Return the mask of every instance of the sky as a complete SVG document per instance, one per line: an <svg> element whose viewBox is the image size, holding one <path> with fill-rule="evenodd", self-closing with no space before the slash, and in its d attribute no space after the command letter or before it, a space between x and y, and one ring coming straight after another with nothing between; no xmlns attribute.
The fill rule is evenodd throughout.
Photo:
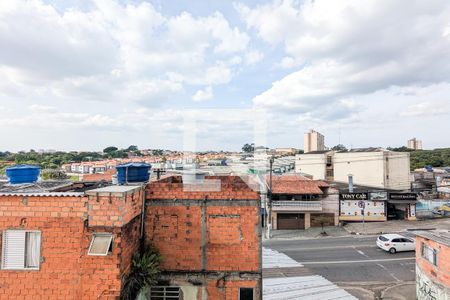
<svg viewBox="0 0 450 300"><path fill-rule="evenodd" d="M0 151L16 151L34 149L78 150L100 150L111 145L122 147L137 145L141 148L184 150L239 150L243 144L253 142L271 147L288 147L303 148L303 133L313 128L325 135L325 144L330 147L340 143L349 148L376 146L403 146L412 136L422 140L425 149L450 147L450 2L446 0L316 0L294 1L162 0L158 1L128 0L9 0L0 2Z"/></svg>

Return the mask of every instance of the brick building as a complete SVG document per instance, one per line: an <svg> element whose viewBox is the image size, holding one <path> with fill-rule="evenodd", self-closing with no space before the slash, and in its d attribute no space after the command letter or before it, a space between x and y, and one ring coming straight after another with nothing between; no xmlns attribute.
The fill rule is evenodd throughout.
<svg viewBox="0 0 450 300"><path fill-rule="evenodd" d="M117 299L120 294L123 276L129 272L132 256L139 248L141 238L145 232L146 241L154 245L162 255L162 273L158 287L153 287L151 292L159 291L189 299L215 300L226 299L260 299L261 285L261 238L259 194L251 189L241 178L233 176L207 177L204 181L184 182L180 176L166 178L146 185L108 186L98 187L106 183L75 183L41 182L34 184L14 185L0 185L0 299ZM140 232L143 219L145 231ZM147 209L142 209L144 202Z"/></svg>
<svg viewBox="0 0 450 300"><path fill-rule="evenodd" d="M132 255L139 246L141 210L143 197L143 186L110 186L80 192L78 187L65 184L42 191L42 184L35 184L10 187L11 191L4 187L0 188L0 240L1 258L0 281L0 299L116 299L120 293L122 275L128 273Z"/></svg>
<svg viewBox="0 0 450 300"><path fill-rule="evenodd" d="M416 285L417 297L419 300L430 299L435 299L446 300L450 299L450 231L446 230L442 231L434 230L433 231L421 232L417 233L416 242Z"/></svg>
<svg viewBox="0 0 450 300"><path fill-rule="evenodd" d="M182 293L185 299L234 300L261 299L261 235L259 194L252 189L239 176L206 176L204 180L194 182L180 176L173 176L148 184L146 191L146 205L145 234L148 242L154 245L162 255L162 279L166 286L177 289Z"/></svg>

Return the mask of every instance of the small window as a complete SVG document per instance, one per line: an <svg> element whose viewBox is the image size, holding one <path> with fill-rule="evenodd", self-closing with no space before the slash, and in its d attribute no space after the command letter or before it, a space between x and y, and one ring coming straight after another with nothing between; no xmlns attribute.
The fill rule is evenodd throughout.
<svg viewBox="0 0 450 300"><path fill-rule="evenodd" d="M38 270L40 265L41 231L13 230L5 230L3 236L3 240L2 259L1 263L2 269L19 270Z"/></svg>
<svg viewBox="0 0 450 300"><path fill-rule="evenodd" d="M239 291L239 300L254 300L254 289L252 288L240 288Z"/></svg>
<svg viewBox="0 0 450 300"><path fill-rule="evenodd" d="M150 300L183 300L183 293L180 287L168 286L152 286L154 287L150 287Z"/></svg>
<svg viewBox="0 0 450 300"><path fill-rule="evenodd" d="M432 248L424 243L422 243L421 252L422 257L434 265L437 266L437 250Z"/></svg>
<svg viewBox="0 0 450 300"><path fill-rule="evenodd" d="M94 233L92 239L89 249L88 254L89 255L104 256L108 255L108 252L112 251L112 234L106 233Z"/></svg>

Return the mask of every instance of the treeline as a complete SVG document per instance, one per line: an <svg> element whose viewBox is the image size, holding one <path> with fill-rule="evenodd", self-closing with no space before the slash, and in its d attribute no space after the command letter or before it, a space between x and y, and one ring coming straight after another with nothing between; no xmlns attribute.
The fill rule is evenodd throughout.
<svg viewBox="0 0 450 300"><path fill-rule="evenodd" d="M125 149L122 149L112 146L106 148L101 152L78 152L74 151L68 152L59 151L55 152L46 152L42 153L31 150L27 152L22 151L17 153L5 152L0 152L0 173L4 173L4 169L8 166L14 164L28 164L40 166L43 169L59 169L63 164L68 163L94 161L115 158L127 158L131 156L143 156L138 147L133 145Z"/></svg>
<svg viewBox="0 0 450 300"><path fill-rule="evenodd" d="M397 148L388 148L389 150L403 152L410 152L410 159L411 171L418 168L422 168L425 166L430 165L434 167L445 167L450 166L450 148L443 148L431 150L415 150L409 149L405 147L401 147Z"/></svg>

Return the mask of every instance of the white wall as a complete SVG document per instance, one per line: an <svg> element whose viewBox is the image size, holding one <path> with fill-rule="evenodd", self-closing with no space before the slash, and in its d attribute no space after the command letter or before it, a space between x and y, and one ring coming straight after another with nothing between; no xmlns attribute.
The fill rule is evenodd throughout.
<svg viewBox="0 0 450 300"><path fill-rule="evenodd" d="M334 180L340 182L347 182L349 173L353 175L353 180L354 184L357 184L376 187L384 188L384 169L383 152L348 152L344 153L335 153L333 160L334 162Z"/></svg>
<svg viewBox="0 0 450 300"><path fill-rule="evenodd" d="M327 154L300 154L296 155L295 162L295 173L304 173L312 175L314 180L320 179L324 180L326 175L326 160Z"/></svg>
<svg viewBox="0 0 450 300"><path fill-rule="evenodd" d="M386 180L386 184L385 188L396 189L400 190L405 189L410 189L411 186L410 183L411 178L410 173L410 153L390 152L386 152L387 162L386 160L387 172L388 177Z"/></svg>
<svg viewBox="0 0 450 300"><path fill-rule="evenodd" d="M359 201L353 200L340 200L340 214L339 219L345 221L362 221L363 217L361 213L361 209L358 205ZM383 221L387 220L385 213L385 201L381 201L363 200L365 204L364 215L364 220L369 221Z"/></svg>

